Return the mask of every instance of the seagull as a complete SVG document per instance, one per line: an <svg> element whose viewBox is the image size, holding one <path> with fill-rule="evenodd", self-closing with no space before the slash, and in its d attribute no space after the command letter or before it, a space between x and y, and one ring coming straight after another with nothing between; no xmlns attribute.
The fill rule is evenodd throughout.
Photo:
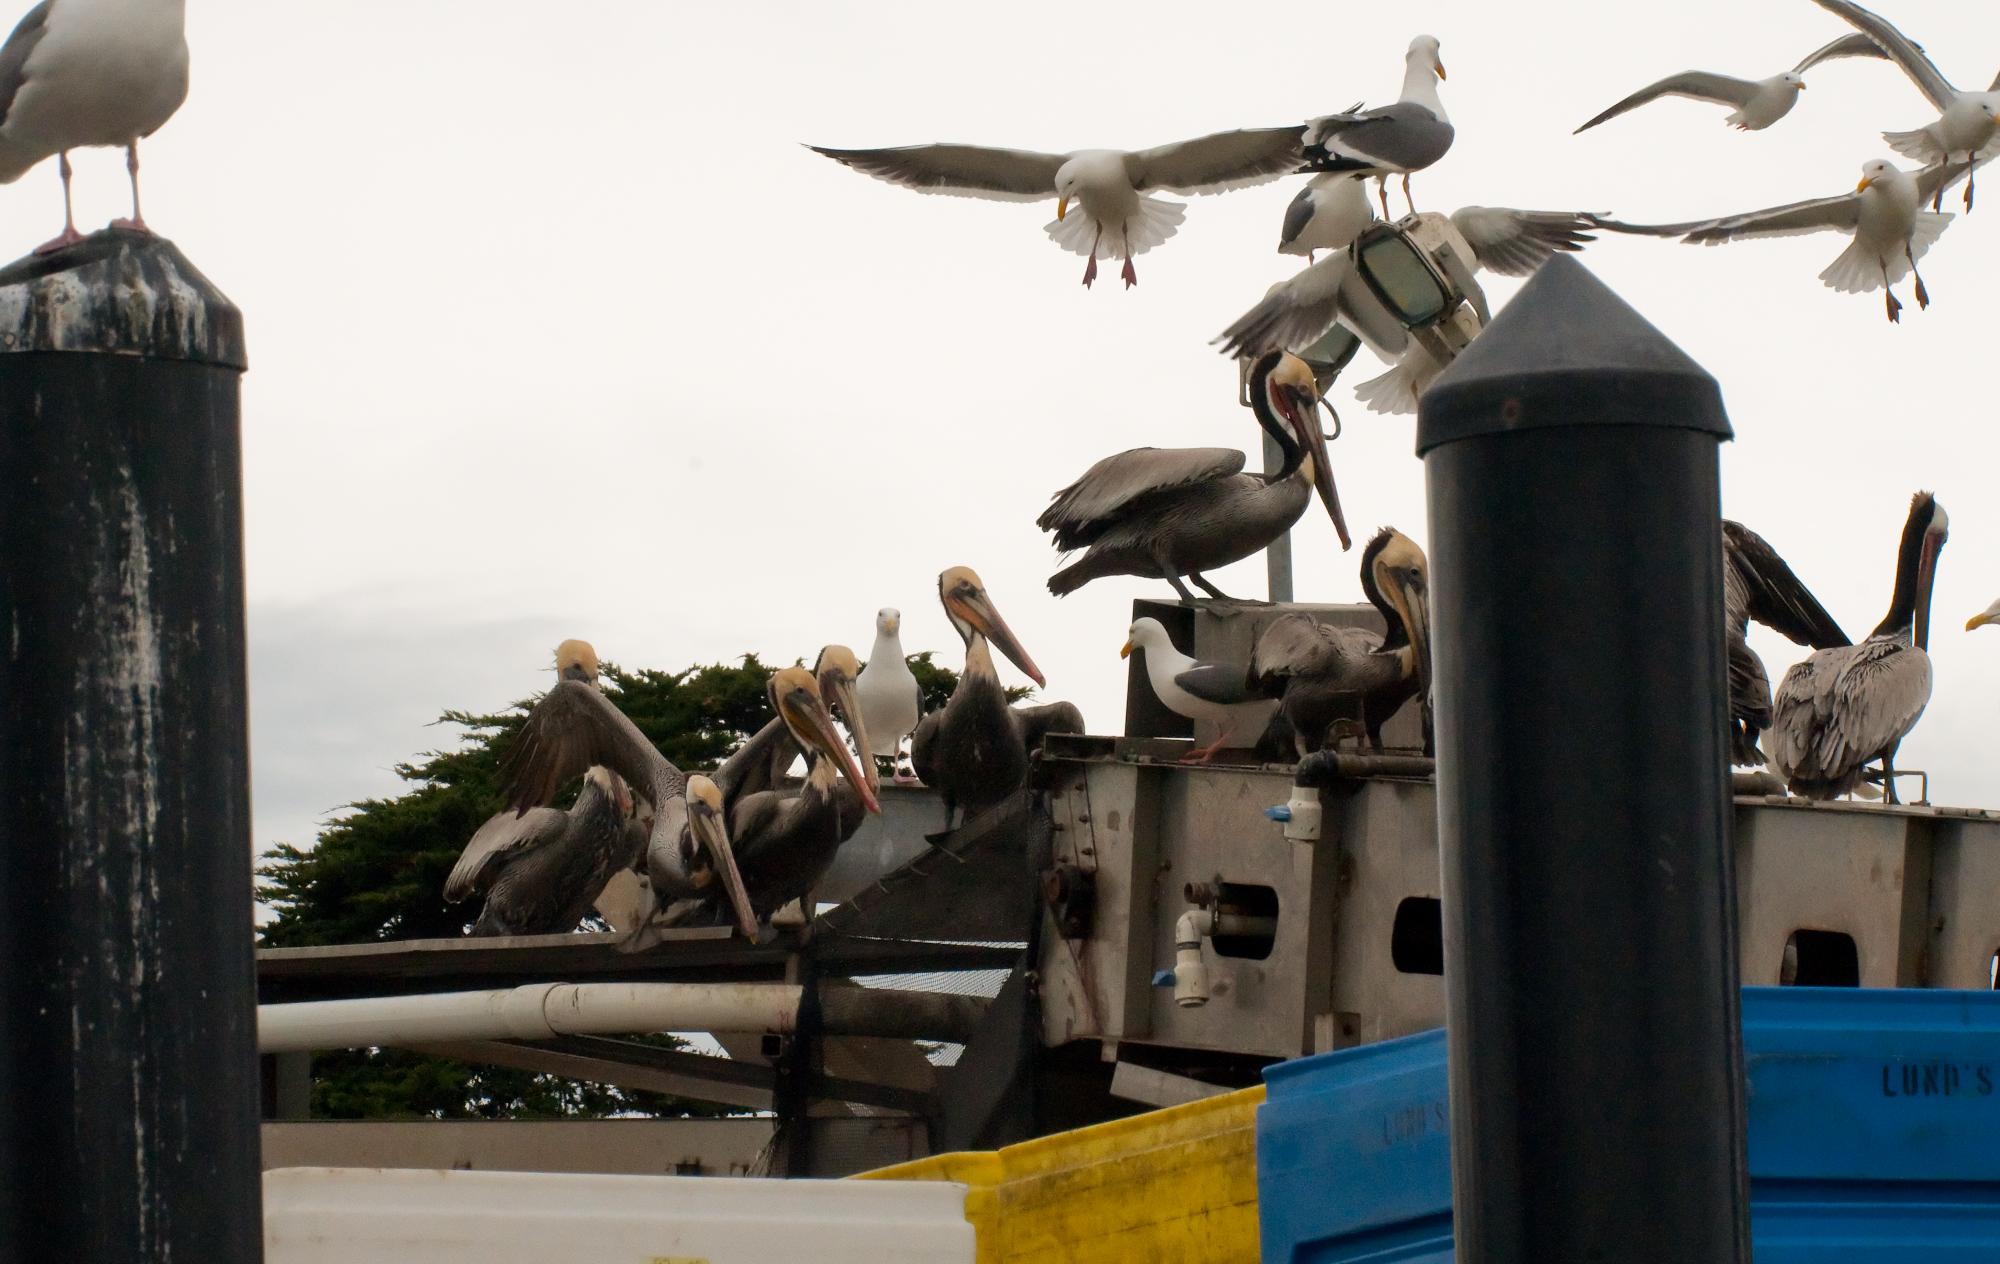
<svg viewBox="0 0 2000 1264"><path fill-rule="evenodd" d="M1304 256L1313 263L1316 250L1343 251L1375 221L1375 212L1366 197L1363 177L1340 173L1327 173L1313 177L1288 206L1281 232L1279 253Z"/></svg>
<svg viewBox="0 0 2000 1264"><path fill-rule="evenodd" d="M1318 340L1350 307L1353 294L1366 284L1355 274L1349 254L1342 250L1305 268L1276 287L1214 340L1225 355L1254 357L1270 350L1301 350ZM1599 217L1580 212L1547 212L1473 206L1462 208L1447 217L1469 250L1473 267L1505 276L1527 276L1558 251L1576 251L1591 240ZM1393 344L1379 344L1358 326L1354 331L1386 360L1398 361L1414 344L1407 339Z"/></svg>
<svg viewBox="0 0 2000 1264"><path fill-rule="evenodd" d="M113 221L113 227L149 232L140 210L138 140L150 136L178 110L188 91L189 56L184 34L185 0L44 0L25 15L0 49L0 183L12 183L43 159L58 156L66 218L62 233L35 249L44 254L83 240L74 223L69 150L99 146L125 148L133 201L132 217Z"/></svg>
<svg viewBox="0 0 2000 1264"><path fill-rule="evenodd" d="M1844 294L1885 290L1887 317L1898 324L1903 305L1891 288L1906 275L1913 276L1919 308L1928 308L1929 295L1916 265L1949 224L1953 215L1919 209L1958 179L1969 175L1969 165L1940 165L1910 173L1887 160L1879 159L1863 164L1862 177L1853 192L1704 221L1649 226L1628 224L1593 216L1597 227L1619 232L1679 237L1687 244L1717 245L1747 238L1802 235L1823 230L1853 235L1855 241L1819 275L1828 287Z"/></svg>
<svg viewBox="0 0 2000 1264"><path fill-rule="evenodd" d="M922 712L922 688L910 669L899 639L901 611L886 607L877 612L875 643L854 687L865 728L870 736L869 757L891 759L897 784L909 784L910 778L903 772L900 761L903 740L915 729Z"/></svg>
<svg viewBox="0 0 2000 1264"><path fill-rule="evenodd" d="M1872 38L1903 70L1941 112L1938 119L1921 129L1883 133L1884 140L1898 153L1926 164L1945 164L1961 155L1968 164L2000 152L1996 137L2000 130L2000 75L1985 92L1961 92L1947 81L1921 48L1880 16L1847 0L1816 0L1822 7L1838 15ZM1943 184L1929 192L1935 210L1942 210ZM1963 201L1968 212L1973 207L1974 189L1970 174Z"/></svg>
<svg viewBox="0 0 2000 1264"><path fill-rule="evenodd" d="M1182 204L1144 195L1151 189L1185 195L1211 194L1267 182L1295 170L1301 158L1301 125L1224 132L1138 151L1093 149L1057 154L959 144L936 144L852 151L808 145L811 150L863 173L923 193L1028 202L1053 195L1057 200L1057 217L1045 230L1064 249L1089 257L1082 283L1089 288L1096 278L1099 251L1123 257L1122 277L1127 288L1137 284L1133 258L1173 237L1186 212ZM1072 202L1081 214L1068 217Z"/></svg>
<svg viewBox="0 0 2000 1264"><path fill-rule="evenodd" d="M1844 36L1814 51L1789 71L1754 81L1710 72L1691 70L1668 76L1628 96L1575 129L1575 135L1665 96L1675 96L1735 107L1723 121L1741 131L1762 130L1781 120L1794 108L1799 94L1807 87L1803 75L1817 64L1838 58L1888 58L1882 47L1866 34Z"/></svg>
<svg viewBox="0 0 2000 1264"><path fill-rule="evenodd" d="M1174 713L1190 719L1211 721L1220 728L1214 743L1194 750L1180 762L1208 764L1238 730L1261 734L1281 704L1277 699L1260 698L1251 692L1246 665L1199 661L1179 651L1164 625L1150 616L1133 621L1120 657L1143 653L1149 683L1162 704Z"/></svg>
<svg viewBox="0 0 2000 1264"><path fill-rule="evenodd" d="M1439 56L1441 43L1433 36L1421 35L1413 40L1406 54L1406 71L1402 97L1393 105L1367 110L1359 108L1310 120L1303 135L1308 164L1303 170L1318 172L1345 172L1377 178L1384 219L1388 216L1386 187L1388 175L1401 173L1403 190L1412 214L1409 175L1432 165L1450 149L1455 134L1437 92L1436 82L1447 77Z"/></svg>

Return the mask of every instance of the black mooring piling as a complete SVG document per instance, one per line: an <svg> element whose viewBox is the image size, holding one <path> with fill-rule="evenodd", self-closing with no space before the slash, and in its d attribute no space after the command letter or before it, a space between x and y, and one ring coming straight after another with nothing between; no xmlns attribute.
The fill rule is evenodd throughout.
<svg viewBox="0 0 2000 1264"><path fill-rule="evenodd" d="M1720 1264L1748 1259L1742 1056L1728 822L1718 445L1731 434L1716 381L1573 259L1552 260L1423 397L1417 443L1426 465L1433 576L1438 805L1442 851L1457 1258L1488 1264Z"/></svg>
<svg viewBox="0 0 2000 1264"><path fill-rule="evenodd" d="M246 364L240 313L166 240L109 230L67 250L0 269L0 1260L135 1264L166 1260L240 1264L261 1259L239 434L239 377Z"/></svg>

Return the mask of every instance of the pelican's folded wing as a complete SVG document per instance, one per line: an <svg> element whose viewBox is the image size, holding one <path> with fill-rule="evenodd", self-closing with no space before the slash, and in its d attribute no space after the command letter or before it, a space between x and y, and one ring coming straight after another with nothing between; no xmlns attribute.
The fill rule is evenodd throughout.
<svg viewBox="0 0 2000 1264"><path fill-rule="evenodd" d="M524 814L504 810L489 818L471 838L445 882L443 896L447 902L460 902L484 891L507 860L559 839L568 827L568 813L555 808L537 807Z"/></svg>
<svg viewBox="0 0 2000 1264"><path fill-rule="evenodd" d="M1778 553L1760 535L1735 521L1723 520L1726 612L1732 625L1748 618L1771 628L1797 644L1823 649L1850 644L1849 638Z"/></svg>
<svg viewBox="0 0 2000 1264"><path fill-rule="evenodd" d="M1054 179L1067 156L960 144L943 143L864 150L848 150L811 146L807 148L865 174L922 193L1014 201L1032 201L1055 196Z"/></svg>
<svg viewBox="0 0 2000 1264"><path fill-rule="evenodd" d="M1182 194L1210 194L1266 182L1293 171L1302 159L1301 139L1303 125L1224 132L1126 154L1124 167L1136 190L1156 189Z"/></svg>
<svg viewBox="0 0 2000 1264"><path fill-rule="evenodd" d="M1243 469L1247 459L1241 450L1230 448L1167 449L1146 447L1128 450L1099 460L1079 479L1054 494L1049 506L1036 521L1042 531L1055 533L1055 547L1065 552L1090 544L1126 508L1146 496L1236 474Z"/></svg>

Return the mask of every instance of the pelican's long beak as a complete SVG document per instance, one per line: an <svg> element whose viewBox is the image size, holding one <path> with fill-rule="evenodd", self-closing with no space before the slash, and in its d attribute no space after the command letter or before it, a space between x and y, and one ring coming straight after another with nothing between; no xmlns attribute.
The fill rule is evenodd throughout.
<svg viewBox="0 0 2000 1264"><path fill-rule="evenodd" d="M872 778L864 777L846 742L835 728L831 714L818 697L800 690L780 701L786 709L786 718L807 743L825 757L832 759L843 775L858 791L868 812L881 814Z"/></svg>
<svg viewBox="0 0 2000 1264"><path fill-rule="evenodd" d="M1351 549L1351 537L1345 520L1331 466L1324 434L1319 425L1319 399L1308 393L1302 392L1295 396L1293 423L1312 460L1314 484L1330 516L1344 551Z"/></svg>
<svg viewBox="0 0 2000 1264"><path fill-rule="evenodd" d="M606 769L614 803L621 817L631 817L633 810L633 798L629 785L623 778L613 771Z"/></svg>
<svg viewBox="0 0 2000 1264"><path fill-rule="evenodd" d="M1396 585L1399 596L1398 605L1403 615L1413 652L1422 698L1429 699L1432 669L1429 643L1427 590L1421 579L1413 577Z"/></svg>
<svg viewBox="0 0 2000 1264"><path fill-rule="evenodd" d="M852 737L855 749L869 753L871 749L853 680L842 671L822 683L823 692L832 696L822 698L829 707L837 707ZM852 760L843 765L843 770L857 786L865 785L867 792L864 798L871 801L871 810L879 813L879 773L872 753L865 755L860 764L860 779L856 778ZM848 756L848 746L829 725L840 755Z"/></svg>
<svg viewBox="0 0 2000 1264"><path fill-rule="evenodd" d="M1133 641L1129 640L1121 647L1120 654L1121 659L1129 658L1134 649Z"/></svg>
<svg viewBox="0 0 2000 1264"><path fill-rule="evenodd" d="M1046 680L985 594L981 592L976 597L958 600L959 614L998 649L1039 687L1046 687Z"/></svg>
<svg viewBox="0 0 2000 1264"><path fill-rule="evenodd" d="M1069 203L1069 198L1066 196L1059 198L1057 215L1059 221L1063 220L1066 216L1067 207Z"/></svg>
<svg viewBox="0 0 2000 1264"><path fill-rule="evenodd" d="M1936 564L1944 542L1943 535L1926 533L1923 543L1918 574L1917 601L1915 613L1914 642L1917 648L1927 650L1933 588Z"/></svg>
<svg viewBox="0 0 2000 1264"><path fill-rule="evenodd" d="M739 871L721 812L702 800L691 798L687 801L690 831L698 845L708 853L712 870L720 876L741 930L748 939L757 939L759 923Z"/></svg>

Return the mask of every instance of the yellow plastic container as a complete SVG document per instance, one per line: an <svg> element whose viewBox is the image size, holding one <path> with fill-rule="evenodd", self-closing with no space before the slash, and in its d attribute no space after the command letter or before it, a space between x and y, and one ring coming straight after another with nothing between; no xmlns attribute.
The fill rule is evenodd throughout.
<svg viewBox="0 0 2000 1264"><path fill-rule="evenodd" d="M1266 1090L1258 1086L1222 1096L1014 1145L997 1151L946 1154L861 1174L863 1179L963 1182L967 1187L966 1216L978 1233L977 1264L1047 1261L1069 1264L1253 1264L1260 1259L1254 1121Z"/></svg>

